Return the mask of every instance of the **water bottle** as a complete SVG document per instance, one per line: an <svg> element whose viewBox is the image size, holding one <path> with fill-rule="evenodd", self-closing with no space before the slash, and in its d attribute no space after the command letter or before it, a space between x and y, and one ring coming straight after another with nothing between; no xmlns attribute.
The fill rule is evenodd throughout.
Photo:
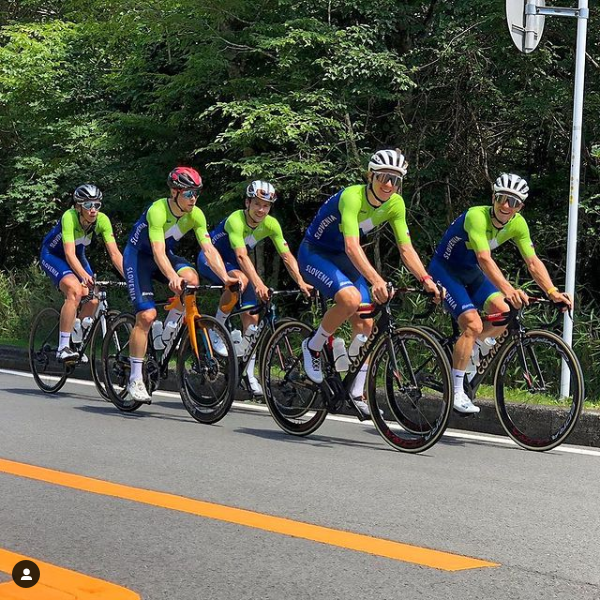
<svg viewBox="0 0 600 600"><path fill-rule="evenodd" d="M87 330L92 326L94 322L94 318L89 316L84 318L81 322L81 323L83 330Z"/></svg>
<svg viewBox="0 0 600 600"><path fill-rule="evenodd" d="M163 323L159 320L155 320L153 323L151 328L153 343L155 350L163 350L165 346L162 339L163 329Z"/></svg>
<svg viewBox="0 0 600 600"><path fill-rule="evenodd" d="M178 327L178 320L173 319L165 321L163 328L162 335L162 340L165 347L173 337Z"/></svg>
<svg viewBox="0 0 600 600"><path fill-rule="evenodd" d="M71 338L74 343L81 343L83 338L83 333L80 319L76 317L72 333Z"/></svg>
<svg viewBox="0 0 600 600"><path fill-rule="evenodd" d="M478 341L480 355L483 357L487 356L491 350L496 344L496 339L492 337L487 337L482 341Z"/></svg>
<svg viewBox="0 0 600 600"><path fill-rule="evenodd" d="M245 348L245 343L241 331L238 329L234 329L231 333L231 337L233 342L237 357L243 356Z"/></svg>
<svg viewBox="0 0 600 600"><path fill-rule="evenodd" d="M343 372L348 370L349 366L349 358L345 347L345 343L342 338L336 337L333 341L332 345L332 349L334 360L335 368L337 372Z"/></svg>

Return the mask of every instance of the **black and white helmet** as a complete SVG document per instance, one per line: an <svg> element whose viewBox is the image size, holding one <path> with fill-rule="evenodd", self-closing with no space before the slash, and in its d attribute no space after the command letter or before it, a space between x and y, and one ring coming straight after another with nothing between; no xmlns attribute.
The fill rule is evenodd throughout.
<svg viewBox="0 0 600 600"><path fill-rule="evenodd" d="M246 190L246 197L251 199L255 197L268 202L274 203L277 199L277 195L274 187L272 184L262 180L255 180L249 184Z"/></svg>
<svg viewBox="0 0 600 600"><path fill-rule="evenodd" d="M102 201L103 195L99 188L95 185L91 184L83 184L76 188L73 194L73 200L78 203L89 201Z"/></svg>
<svg viewBox="0 0 600 600"><path fill-rule="evenodd" d="M504 194L515 197L523 202L528 198L529 188L527 182L521 177L512 173L504 173L498 177L493 186L494 194L497 195Z"/></svg>
<svg viewBox="0 0 600 600"><path fill-rule="evenodd" d="M396 173L403 178L407 172L408 164L403 154L398 150L387 149L385 150L381 150L372 155L368 167L370 171L374 172L381 171L391 171Z"/></svg>

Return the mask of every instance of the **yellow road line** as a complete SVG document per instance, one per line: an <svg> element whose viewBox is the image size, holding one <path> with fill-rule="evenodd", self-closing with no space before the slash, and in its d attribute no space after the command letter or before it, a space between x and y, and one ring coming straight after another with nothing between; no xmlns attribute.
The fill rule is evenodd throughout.
<svg viewBox="0 0 600 600"><path fill-rule="evenodd" d="M97 494L114 497L244 526L348 549L447 571L457 571L487 567L500 566L492 562L369 536L320 526L255 512L183 497L171 494L138 488L12 461L0 459L0 472Z"/></svg>
<svg viewBox="0 0 600 600"><path fill-rule="evenodd" d="M12 581L0 584L0 600L140 600L140 596L136 593L127 589L105 581L59 567L33 558L8 551L0 548L0 571L11 575L15 564L23 560L29 560L35 562L40 570L40 579L37 584L30 588L20 588Z"/></svg>

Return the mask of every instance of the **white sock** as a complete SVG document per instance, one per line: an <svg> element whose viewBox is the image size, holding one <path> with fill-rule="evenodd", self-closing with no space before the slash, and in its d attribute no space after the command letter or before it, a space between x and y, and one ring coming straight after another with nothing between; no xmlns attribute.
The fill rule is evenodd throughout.
<svg viewBox="0 0 600 600"><path fill-rule="evenodd" d="M351 388L350 393L353 398L361 398L364 394L364 388L368 367L368 362L365 362L357 374ZM353 361L360 352L361 348L367 341L368 337L363 334L357 334L352 340L348 349L348 354L351 362Z"/></svg>
<svg viewBox="0 0 600 600"><path fill-rule="evenodd" d="M130 377L129 381L130 383L136 380L143 380L143 376L142 371L144 362L143 358L130 357L129 358L131 370L130 373Z"/></svg>
<svg viewBox="0 0 600 600"><path fill-rule="evenodd" d="M69 332L64 332L60 331L59 334L59 345L57 350L59 351L70 346L70 339L71 333Z"/></svg>
<svg viewBox="0 0 600 600"><path fill-rule="evenodd" d="M250 359L247 366L246 373L249 378L255 378L255 370L256 356L256 352Z"/></svg>
<svg viewBox="0 0 600 600"><path fill-rule="evenodd" d="M325 343L329 338L333 334L326 332L323 328L321 324L318 329L315 333L310 339L308 343L308 348L315 352L321 352Z"/></svg>
<svg viewBox="0 0 600 600"><path fill-rule="evenodd" d="M452 368L452 373L453 385L454 391L454 395L460 392L464 392L463 383L464 381L465 371Z"/></svg>
<svg viewBox="0 0 600 600"><path fill-rule="evenodd" d="M230 313L226 313L224 312L219 308L216 313L215 315L215 319L220 323L224 325Z"/></svg>
<svg viewBox="0 0 600 600"><path fill-rule="evenodd" d="M364 388L368 367L368 363L365 363L361 368L357 374L350 391L350 395L355 398L361 399L364 393Z"/></svg>

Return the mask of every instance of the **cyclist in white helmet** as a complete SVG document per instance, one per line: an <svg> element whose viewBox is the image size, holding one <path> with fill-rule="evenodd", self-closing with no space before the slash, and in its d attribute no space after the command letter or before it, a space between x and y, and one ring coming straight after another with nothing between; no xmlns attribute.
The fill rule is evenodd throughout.
<svg viewBox="0 0 600 600"><path fill-rule="evenodd" d="M242 308L257 305L258 301L266 302L269 297L269 290L260 277L249 255L250 251L265 238L271 239L285 266L298 287L308 297L313 287L306 283L300 274L297 261L289 249L278 220L268 213L277 199L276 190L270 182L255 180L249 184L246 190L245 208L234 212L219 223L215 229L210 232L212 242L222 256L228 274L241 282L243 291L241 299ZM253 395L258 397L264 394L254 372L256 356L253 356L248 366L246 376L248 384ZM215 317L224 324L231 310L231 292L225 291L221 299L220 306ZM245 335L248 339L252 334L258 322L258 315L245 312L240 315ZM202 249L197 258L198 272L209 280L216 282L215 275L208 265ZM216 352L220 354L226 353L226 349L219 336L214 336L213 345Z"/></svg>
<svg viewBox="0 0 600 600"><path fill-rule="evenodd" d="M529 188L526 181L516 174L504 173L498 177L493 186L492 206L475 206L463 213L450 225L438 247L428 270L446 290L445 304L460 326L462 333L455 346L453 357L454 407L458 412L469 414L479 413L480 409L474 405L464 390L463 384L466 370L472 357L477 362L481 345L484 340L493 344L493 339L502 333L506 327L498 327L489 322L483 323L477 309L490 314L509 311L508 303L517 308L528 304L528 296L523 290L517 289L507 280L491 255L491 251L510 239L515 243L532 277L553 302L563 302L570 306L572 301L567 294L561 293L553 283L544 264L536 255L527 223L520 213L529 194Z"/></svg>
<svg viewBox="0 0 600 600"><path fill-rule="evenodd" d="M351 358L356 355L372 329L372 320L361 319L358 312L361 304L369 304L372 296L376 303L383 303L389 298L386 282L369 261L361 245L361 237L373 231L378 226L387 222L391 225L403 262L429 293L434 293L439 302L439 292L412 245L406 221L405 202L400 194L403 179L407 172L407 164L404 156L397 148L377 151L369 162L367 184L351 186L340 191L325 202L308 228L298 254L298 261L304 278L336 303L325 314L319 327L312 337L303 342L304 367L308 377L317 384L323 381L320 353L325 343L345 320L350 321L352 328L352 340L348 350ZM351 392L353 403L364 416L369 417L369 410L363 396L367 367L366 363L355 379Z"/></svg>

